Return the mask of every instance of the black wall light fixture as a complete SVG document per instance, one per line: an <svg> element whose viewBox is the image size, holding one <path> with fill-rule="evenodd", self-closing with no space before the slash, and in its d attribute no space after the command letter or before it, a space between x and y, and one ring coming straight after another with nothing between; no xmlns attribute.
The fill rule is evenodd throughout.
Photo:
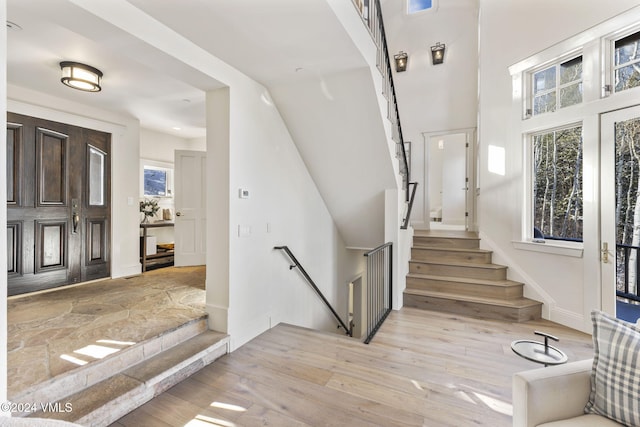
<svg viewBox="0 0 640 427"><path fill-rule="evenodd" d="M396 71L398 72L402 72L406 71L408 59L408 54L402 51L401 50L398 54L394 55Z"/></svg>
<svg viewBox="0 0 640 427"><path fill-rule="evenodd" d="M432 61L433 65L443 64L444 60L445 48L445 44L441 44L440 42L437 42L435 46L431 46Z"/></svg>

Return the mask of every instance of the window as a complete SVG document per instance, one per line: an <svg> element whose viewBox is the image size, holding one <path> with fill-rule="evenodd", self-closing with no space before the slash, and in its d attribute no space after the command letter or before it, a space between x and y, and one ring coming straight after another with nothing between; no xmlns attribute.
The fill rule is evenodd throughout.
<svg viewBox="0 0 640 427"><path fill-rule="evenodd" d="M172 191L173 183L173 169L170 167L160 166L159 162L145 161L142 165L142 197L152 197L156 198L161 197L173 197Z"/></svg>
<svg viewBox="0 0 640 427"><path fill-rule="evenodd" d="M427 10L432 9L436 0L407 0L407 10L409 14L413 14Z"/></svg>
<svg viewBox="0 0 640 427"><path fill-rule="evenodd" d="M617 40L614 44L614 54L613 63L614 83L615 91L618 92L638 86L640 86L640 32L639 32Z"/></svg>
<svg viewBox="0 0 640 427"><path fill-rule="evenodd" d="M532 81L533 115L556 111L556 109L578 104L582 102L582 55L578 57L562 62L532 73Z"/></svg>
<svg viewBox="0 0 640 427"><path fill-rule="evenodd" d="M534 237L549 239L575 241L582 241L583 223L582 182L582 126L573 126L532 135L533 161L533 219Z"/></svg>
<svg viewBox="0 0 640 427"><path fill-rule="evenodd" d="M89 206L105 206L105 169L106 153L90 145L88 146L88 153L89 189Z"/></svg>

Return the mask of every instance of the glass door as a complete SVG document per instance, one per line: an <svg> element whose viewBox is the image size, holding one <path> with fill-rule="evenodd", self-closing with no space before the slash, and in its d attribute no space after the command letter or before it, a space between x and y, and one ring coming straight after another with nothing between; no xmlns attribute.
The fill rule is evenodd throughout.
<svg viewBox="0 0 640 427"><path fill-rule="evenodd" d="M640 107L632 107L601 115L601 230L602 300L602 310L634 323L640 316L640 300L638 283L640 278Z"/></svg>

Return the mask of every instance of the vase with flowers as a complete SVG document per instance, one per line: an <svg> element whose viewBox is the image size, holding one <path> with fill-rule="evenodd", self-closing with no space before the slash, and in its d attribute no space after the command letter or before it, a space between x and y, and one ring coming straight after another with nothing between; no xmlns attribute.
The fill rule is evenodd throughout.
<svg viewBox="0 0 640 427"><path fill-rule="evenodd" d="M158 212L159 208L158 201L155 199L145 199L140 202L140 212L144 214L144 217L142 223L149 223L149 218L154 217L157 212Z"/></svg>

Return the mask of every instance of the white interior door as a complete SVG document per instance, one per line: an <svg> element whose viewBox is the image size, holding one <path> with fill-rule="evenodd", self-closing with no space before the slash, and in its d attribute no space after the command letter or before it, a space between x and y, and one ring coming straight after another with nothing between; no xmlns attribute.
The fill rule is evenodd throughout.
<svg viewBox="0 0 640 427"><path fill-rule="evenodd" d="M206 152L194 151L176 150L174 167L175 205L176 212L175 221L175 251L174 262L176 266L204 265L206 261L206 191Z"/></svg>
<svg viewBox="0 0 640 427"><path fill-rule="evenodd" d="M442 168L442 223L446 225L453 225L464 226L466 223L466 198L467 194L466 173L466 134L460 133L441 137L444 141L443 145Z"/></svg>
<svg viewBox="0 0 640 427"><path fill-rule="evenodd" d="M638 158L633 152L640 153L640 146L637 141L640 136L640 107L631 107L601 115L601 268L602 274L601 287L602 311L616 315L616 290L617 282L623 283L625 274L624 257L615 258L623 253L616 250L616 245L622 243L632 246L638 246L640 239L640 229L640 208L637 178L635 184L627 185L622 177L625 172L619 165L626 163L638 165ZM635 268L636 262L631 261L626 273L635 276L640 274ZM621 156L634 145L639 145L637 149L630 151L627 160ZM625 199L617 209L617 198ZM633 257L638 256L637 251L631 250ZM632 277L629 281L635 283Z"/></svg>

